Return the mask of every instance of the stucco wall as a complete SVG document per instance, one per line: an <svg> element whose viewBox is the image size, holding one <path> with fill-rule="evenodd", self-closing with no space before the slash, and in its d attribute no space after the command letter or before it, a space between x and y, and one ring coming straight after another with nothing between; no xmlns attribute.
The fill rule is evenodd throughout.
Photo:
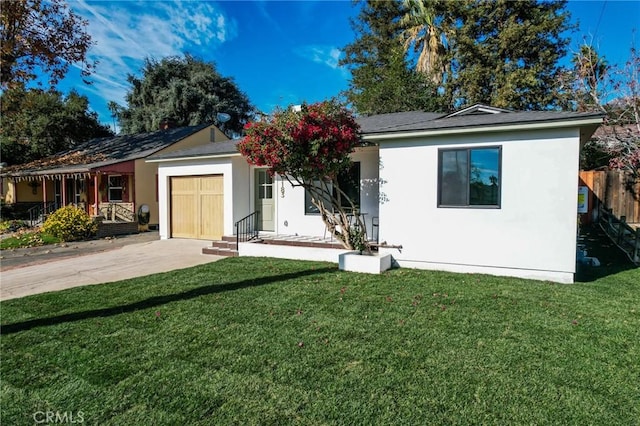
<svg viewBox="0 0 640 426"><path fill-rule="evenodd" d="M135 161L135 205L136 211L143 204L149 205L150 209L150 225L158 225L160 220L159 209L159 204L156 191L157 187L156 181L156 177L158 173L158 163L147 163L145 159L140 159ZM215 131L217 141L229 139L214 126L209 126L158 152L155 154L167 153L199 146L211 143L211 130Z"/></svg>
<svg viewBox="0 0 640 426"><path fill-rule="evenodd" d="M281 196L282 177L277 176L275 184L274 193L276 205L276 228L275 232L279 234L311 236L325 236L325 226L319 215L305 215L305 208L304 189L297 187L292 187L286 180L284 181L285 195ZM377 147L360 148L352 154L352 161L360 162L361 198L361 211L367 213L365 217L367 230L371 236L371 225L372 217L378 216L378 180L379 168Z"/></svg>
<svg viewBox="0 0 640 426"><path fill-rule="evenodd" d="M0 181L2 186L1 190L2 200L6 203L13 203L14 194L13 193L14 187L13 189L13 184L10 180L6 178L2 178Z"/></svg>
<svg viewBox="0 0 640 426"><path fill-rule="evenodd" d="M511 133L498 133L479 136L441 136L428 139L380 143L381 191L384 195L380 207L380 240L402 245L403 250L389 250L401 266L405 266L466 272L483 272L500 275L512 275L571 283L575 269L576 244L577 188L579 145L578 129ZM437 208L438 148L493 146L502 146L501 207L496 209L468 208Z"/></svg>
<svg viewBox="0 0 640 426"><path fill-rule="evenodd" d="M158 171L158 167L156 163L146 163L144 159L135 160L135 205L136 215L140 205L147 204L150 208L150 214L149 225L153 226L159 224L159 206L156 189L156 182Z"/></svg>
<svg viewBox="0 0 640 426"><path fill-rule="evenodd" d="M38 180L39 181L20 181L15 183L8 193L7 202L34 202L43 201L42 181ZM47 196L48 200L53 201L54 199L53 184L47 186ZM34 194L33 188L29 185L33 182L38 184ZM12 201L8 201L10 197ZM17 194L17 201L16 198L16 192Z"/></svg>
<svg viewBox="0 0 640 426"><path fill-rule="evenodd" d="M212 125L201 130L168 147L167 147L157 153L168 153L203 145L205 144L212 143L211 138L211 131L215 131L215 141L217 142L230 139L226 136L216 127Z"/></svg>
<svg viewBox="0 0 640 426"><path fill-rule="evenodd" d="M239 191L248 173L248 167L245 161L237 161L238 158L229 157L225 158L179 161L174 161L166 163L152 163L158 164L159 188L159 222L160 228L159 233L162 240L170 237L170 177L175 176L197 176L223 174L224 178L224 235L232 235L235 222L248 205Z"/></svg>

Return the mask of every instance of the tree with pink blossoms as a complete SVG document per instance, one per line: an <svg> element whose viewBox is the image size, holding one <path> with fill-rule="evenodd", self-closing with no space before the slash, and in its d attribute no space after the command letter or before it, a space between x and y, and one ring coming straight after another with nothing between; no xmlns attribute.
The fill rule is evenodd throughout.
<svg viewBox="0 0 640 426"><path fill-rule="evenodd" d="M302 187L310 194L311 201L318 211L329 232L349 250L370 251L364 233L364 225L358 213L357 200L350 199L344 189L340 187L338 176L347 172L353 164L350 155L362 142L359 133L359 127L352 113L342 104L335 99L311 104L304 104L297 108L292 107L277 111L268 118L248 123L245 127L245 136L239 144L239 150L248 163L260 167L266 166L272 176L277 174L295 187Z"/></svg>

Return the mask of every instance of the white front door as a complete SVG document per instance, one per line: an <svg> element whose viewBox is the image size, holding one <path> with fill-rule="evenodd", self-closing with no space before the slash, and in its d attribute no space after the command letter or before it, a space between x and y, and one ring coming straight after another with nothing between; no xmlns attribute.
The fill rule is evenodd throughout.
<svg viewBox="0 0 640 426"><path fill-rule="evenodd" d="M275 231L275 208L273 184L273 179L265 169L260 169L255 171L255 191L256 197L255 201L256 209L259 213L258 226L261 231Z"/></svg>

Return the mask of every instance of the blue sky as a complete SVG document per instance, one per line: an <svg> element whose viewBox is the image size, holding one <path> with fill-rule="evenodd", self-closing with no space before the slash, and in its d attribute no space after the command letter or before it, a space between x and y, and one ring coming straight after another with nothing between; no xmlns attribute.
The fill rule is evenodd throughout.
<svg viewBox="0 0 640 426"><path fill-rule="evenodd" d="M353 41L355 36L348 20L357 16L358 11L351 1L106 1L70 0L71 8L89 22L88 31L96 43L90 50L89 57L99 62L90 87L81 82L78 70L73 70L58 88L65 92L73 88L89 97L91 108L98 113L101 121L111 125L112 121L106 106L108 101L112 100L124 105L124 97L129 87L126 80L127 74L138 74L145 57L159 58L189 53L206 61L215 63L221 75L232 78L253 104L267 114L276 107L327 99L348 88L349 72L337 66L341 48ZM568 6L573 21L580 24L579 30L571 35L571 50L577 50L583 40L591 41L611 63L622 63L627 59L636 27L635 44L640 49L640 1L604 1L570 0Z"/></svg>

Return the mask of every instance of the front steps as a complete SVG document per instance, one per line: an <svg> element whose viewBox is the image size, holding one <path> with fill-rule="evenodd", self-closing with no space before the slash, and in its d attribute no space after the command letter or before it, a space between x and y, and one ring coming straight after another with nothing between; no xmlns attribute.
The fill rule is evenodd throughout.
<svg viewBox="0 0 640 426"><path fill-rule="evenodd" d="M203 248L202 251L203 254L223 256L230 257L237 257L239 254L235 236L223 236L222 240L214 241L212 242L211 246Z"/></svg>

